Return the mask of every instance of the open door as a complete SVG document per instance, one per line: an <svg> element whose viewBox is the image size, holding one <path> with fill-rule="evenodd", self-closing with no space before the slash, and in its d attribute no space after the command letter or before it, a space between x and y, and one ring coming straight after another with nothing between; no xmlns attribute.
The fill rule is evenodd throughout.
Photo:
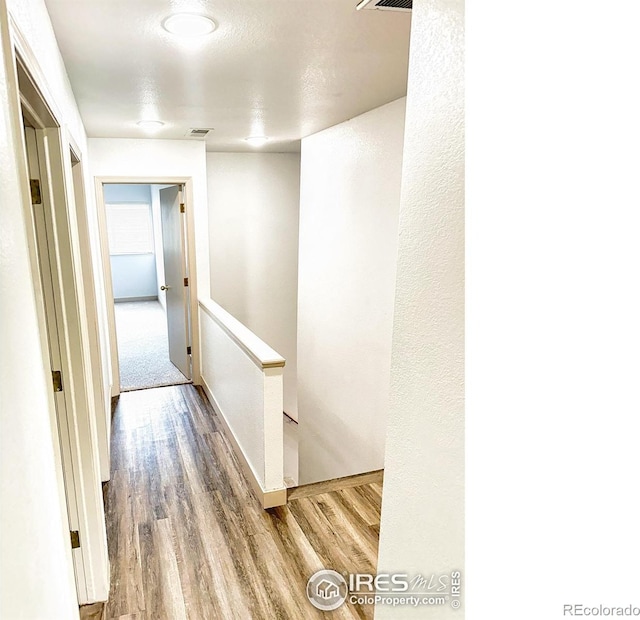
<svg viewBox="0 0 640 620"><path fill-rule="evenodd" d="M163 244L163 257L165 272L165 282L162 288L166 294L166 309L168 329L169 356L171 361L188 379L192 379L191 365L188 290L188 278L184 221L180 186L174 186L159 190L160 198Z"/></svg>

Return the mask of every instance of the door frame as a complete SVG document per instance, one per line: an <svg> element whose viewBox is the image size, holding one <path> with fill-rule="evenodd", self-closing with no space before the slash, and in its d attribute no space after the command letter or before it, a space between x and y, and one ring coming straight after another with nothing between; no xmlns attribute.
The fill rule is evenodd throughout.
<svg viewBox="0 0 640 620"><path fill-rule="evenodd" d="M59 421L52 383L49 392L49 411L56 463L62 518L73 564L78 604L107 600L110 578L100 466L100 449L97 426L98 410L94 392L94 372L99 374L100 370L92 368L89 349L89 331L97 328L85 301L84 279L91 276L82 251L84 226L79 225L79 212L86 217L86 202L74 195L71 152L80 160L82 154L73 140L67 127L59 120L63 117L53 102L44 73L19 29L10 18L10 26L14 72L16 121L21 124L22 152L16 154L17 167L24 190L23 205L42 355L39 361L48 375L52 371L49 350L49 328L45 308L33 207L29 195L30 178L25 157L26 146L22 124L25 113L35 126L40 159L47 164L40 169L43 208L47 209L48 253L53 259L51 266L52 286L62 314L55 319L62 355L61 365L65 410ZM79 548L71 549L70 525L78 528L80 544ZM76 501L71 525L67 508L67 495ZM61 448L61 434L68 447L67 454Z"/></svg>
<svg viewBox="0 0 640 620"><path fill-rule="evenodd" d="M95 180L96 200L105 289L111 356L112 382L111 397L120 395L120 378L115 317L115 305L112 282L106 215L106 205L104 197L104 185L115 184L160 185L182 185L184 189L183 198L185 209L187 268L189 280L189 293L190 331L192 376L191 381L197 385L201 384L201 368L196 260L195 247L195 233L193 183L192 177L183 176L167 177L132 176L96 176Z"/></svg>
<svg viewBox="0 0 640 620"><path fill-rule="evenodd" d="M99 321L99 299L97 293L99 284L96 276L99 272L100 260L94 260L85 188L86 170L81 150L71 136L69 136L70 158L70 168L68 172L75 203L79 230L80 252L83 263L86 267L83 272L84 284L84 298L88 314L97 325ZM89 329L89 351L93 373L93 386L95 398L102 406L96 420L98 433L98 447L100 462L101 479L104 483L110 479L111 402L110 394L106 393L107 371L105 360L106 353L99 329Z"/></svg>

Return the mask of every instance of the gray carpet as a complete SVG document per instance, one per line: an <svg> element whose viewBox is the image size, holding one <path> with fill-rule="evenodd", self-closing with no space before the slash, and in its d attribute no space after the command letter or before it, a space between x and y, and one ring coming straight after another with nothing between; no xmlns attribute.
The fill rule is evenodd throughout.
<svg viewBox="0 0 640 620"><path fill-rule="evenodd" d="M169 358L166 315L158 301L116 302L115 310L121 390L124 391L190 382L171 362Z"/></svg>

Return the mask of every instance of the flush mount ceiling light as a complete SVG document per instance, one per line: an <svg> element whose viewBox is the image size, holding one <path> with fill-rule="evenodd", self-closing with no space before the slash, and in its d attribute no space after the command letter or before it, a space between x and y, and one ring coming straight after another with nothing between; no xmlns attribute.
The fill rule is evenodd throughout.
<svg viewBox="0 0 640 620"><path fill-rule="evenodd" d="M212 33L217 27L216 22L209 18L199 14L179 13L170 16L165 19L162 24L163 28L168 32L175 35L187 37L198 36L203 36Z"/></svg>
<svg viewBox="0 0 640 620"><path fill-rule="evenodd" d="M149 131L156 131L160 129L160 128L164 126L164 122L156 120L140 120L137 124L140 128Z"/></svg>
<svg viewBox="0 0 640 620"><path fill-rule="evenodd" d="M268 137L264 136L252 136L245 138L245 141L249 143L252 146L261 146L265 144L268 140Z"/></svg>

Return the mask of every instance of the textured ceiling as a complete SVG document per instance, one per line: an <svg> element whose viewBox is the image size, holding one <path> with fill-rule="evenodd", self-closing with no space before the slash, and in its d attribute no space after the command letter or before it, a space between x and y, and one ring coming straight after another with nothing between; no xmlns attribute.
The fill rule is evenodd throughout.
<svg viewBox="0 0 640 620"><path fill-rule="evenodd" d="M166 123L154 138L183 138L190 128L213 128L206 140L208 151L253 150L243 139L250 135L263 133L271 138L264 150L278 151L299 150L299 139L405 95L406 91L410 21L409 13L355 10L355 0L45 0L89 137L148 137L135 123L144 118L156 118ZM162 19L178 11L203 13L218 22L218 29L207 37L185 41L162 30Z"/></svg>

